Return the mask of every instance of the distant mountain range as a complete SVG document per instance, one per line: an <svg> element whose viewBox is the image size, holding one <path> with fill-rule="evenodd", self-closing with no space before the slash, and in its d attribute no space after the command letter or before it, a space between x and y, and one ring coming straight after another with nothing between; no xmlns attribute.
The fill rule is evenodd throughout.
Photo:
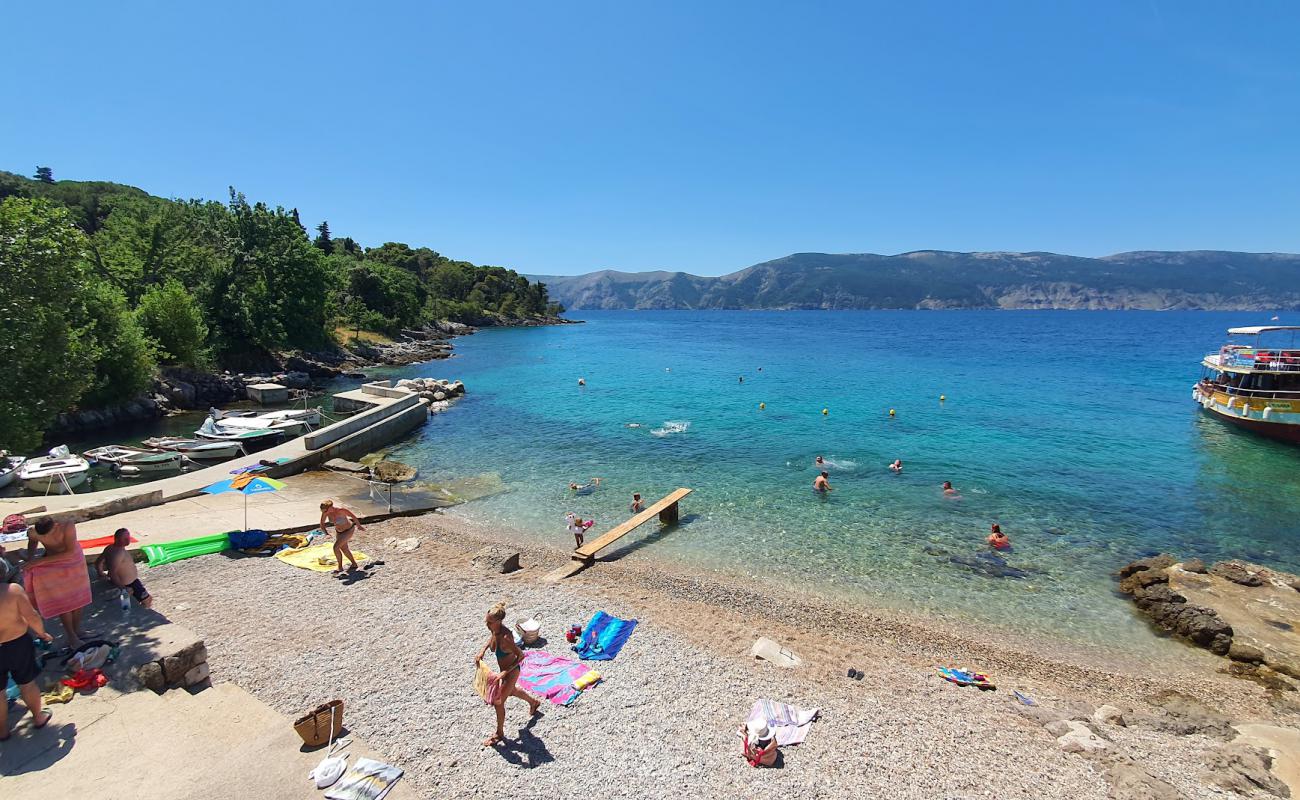
<svg viewBox="0 0 1300 800"><path fill-rule="evenodd" d="M680 272L664 271L629 273L607 270L576 276L529 276L546 283L550 297L571 309L1134 309L1277 310L1300 309L1300 254L1208 251L1165 252L1145 251L1090 258L1049 253L916 251L897 255L798 253L718 277L702 277Z"/></svg>

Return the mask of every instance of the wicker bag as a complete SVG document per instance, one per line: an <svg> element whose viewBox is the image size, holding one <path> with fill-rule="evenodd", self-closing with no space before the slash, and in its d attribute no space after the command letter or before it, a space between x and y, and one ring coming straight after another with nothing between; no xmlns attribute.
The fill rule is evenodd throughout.
<svg viewBox="0 0 1300 800"><path fill-rule="evenodd" d="M335 699L319 706L294 722L294 728L307 746L314 747L326 745L340 733L343 721L343 700Z"/></svg>

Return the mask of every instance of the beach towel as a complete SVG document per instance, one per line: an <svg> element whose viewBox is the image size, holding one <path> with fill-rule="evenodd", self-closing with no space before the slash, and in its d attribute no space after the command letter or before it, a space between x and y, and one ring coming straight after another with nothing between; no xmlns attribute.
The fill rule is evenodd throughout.
<svg viewBox="0 0 1300 800"><path fill-rule="evenodd" d="M820 714L820 709L806 709L764 699L760 699L754 703L747 720L763 720L772 731L779 745L786 746L802 743L808 734L812 723Z"/></svg>
<svg viewBox="0 0 1300 800"><path fill-rule="evenodd" d="M581 659L588 660L611 660L616 657L636 626L637 620L623 620L609 615L602 611L597 611L587 625L578 644L573 648Z"/></svg>
<svg viewBox="0 0 1300 800"><path fill-rule="evenodd" d="M574 687L574 683L589 671L589 668L581 663L565 657L552 655L544 651L530 650L525 653L518 682L519 687L531 694L548 700L554 704L568 706L581 696L581 690Z"/></svg>
<svg viewBox="0 0 1300 800"><path fill-rule="evenodd" d="M500 675L494 672L480 659L476 664L475 676L473 684L476 692L486 705L492 705L500 694Z"/></svg>
<svg viewBox="0 0 1300 800"><path fill-rule="evenodd" d="M337 568L331 542L326 542L295 550L283 550L275 554L275 558L293 566L320 572L330 572ZM358 563L369 560L368 555L353 549L352 554Z"/></svg>
<svg viewBox="0 0 1300 800"><path fill-rule="evenodd" d="M91 592L89 575L82 546L78 542L70 552L54 556L47 556L28 562L24 569L24 588L40 615L47 619L85 607L91 603Z"/></svg>
<svg viewBox="0 0 1300 800"><path fill-rule="evenodd" d="M98 547L106 547L114 542L114 534L100 537L84 540L79 540L80 546L84 549L90 549ZM135 536L129 536L129 543L135 543L139 541Z"/></svg>
<svg viewBox="0 0 1300 800"><path fill-rule="evenodd" d="M367 758L359 758L337 783L325 793L324 797L330 800L379 800L388 794L392 787L404 772L399 768Z"/></svg>

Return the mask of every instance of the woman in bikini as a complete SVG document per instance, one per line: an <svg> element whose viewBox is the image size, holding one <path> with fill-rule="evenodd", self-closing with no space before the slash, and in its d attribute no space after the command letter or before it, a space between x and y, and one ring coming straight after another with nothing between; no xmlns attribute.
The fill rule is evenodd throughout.
<svg viewBox="0 0 1300 800"><path fill-rule="evenodd" d="M332 500L327 499L320 504L321 511L320 528L322 534L327 534L326 527L327 522L333 524L335 531L335 543L333 547L337 568L333 572L338 574L343 572L344 556L350 562L352 569L359 569L358 564L350 549L350 541L360 527L360 520L351 510L335 506Z"/></svg>
<svg viewBox="0 0 1300 800"><path fill-rule="evenodd" d="M497 661L498 673L494 678L500 682L493 704L496 718L496 732L482 743L487 747L492 747L504 740L505 701L510 697L516 697L527 702L530 708L530 717L539 714L540 701L519 689L517 685L523 654L515 642L513 636L503 623L506 608L504 603L498 603L491 608L486 616L485 623L490 633L489 638L475 660L475 668L489 650L493 650Z"/></svg>

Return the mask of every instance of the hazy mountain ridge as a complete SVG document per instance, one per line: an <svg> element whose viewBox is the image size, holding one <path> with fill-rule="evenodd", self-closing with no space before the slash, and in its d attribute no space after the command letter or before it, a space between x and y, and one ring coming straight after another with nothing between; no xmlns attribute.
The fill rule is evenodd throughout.
<svg viewBox="0 0 1300 800"><path fill-rule="evenodd" d="M1048 253L915 251L896 255L797 253L716 278L667 271L630 273L607 270L576 276L533 276L545 282L550 295L569 309L999 309L1248 310L1300 309L1300 254L1214 251L1138 251L1093 258Z"/></svg>

